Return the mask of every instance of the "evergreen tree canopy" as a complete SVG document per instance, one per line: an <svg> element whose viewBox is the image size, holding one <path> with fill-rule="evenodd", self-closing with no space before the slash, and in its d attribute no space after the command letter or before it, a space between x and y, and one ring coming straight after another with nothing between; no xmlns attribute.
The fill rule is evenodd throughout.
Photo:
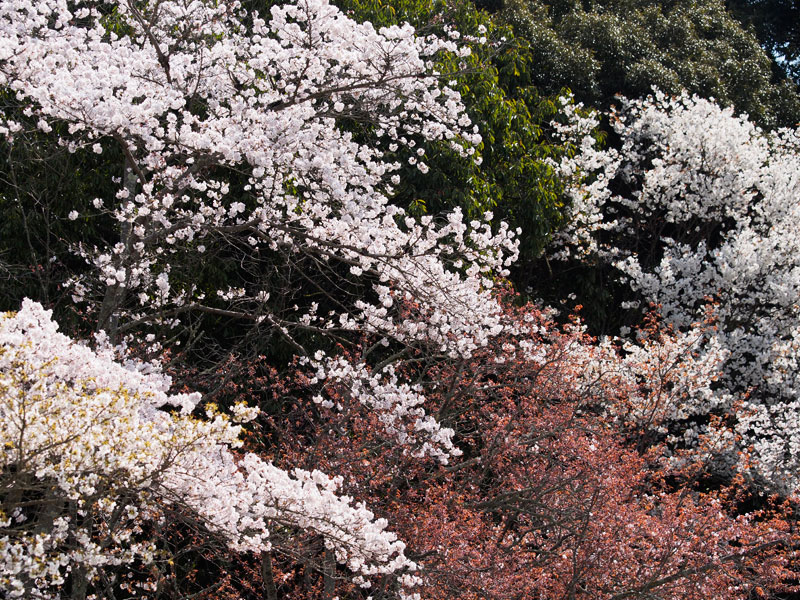
<svg viewBox="0 0 800 600"><path fill-rule="evenodd" d="M727 5L734 15L744 23L753 27L756 35L764 48L776 59L776 65L780 67L786 75L792 78L796 83L800 84L800 2L796 0L728 0Z"/></svg>
<svg viewBox="0 0 800 600"><path fill-rule="evenodd" d="M613 102L614 96L643 97L655 87L669 94L678 94L683 90L733 106L763 126L790 125L800 120L800 98L793 82L774 77L770 58L759 45L759 40L728 12L721 0L660 2L653 0L546 0L508 0L503 11L503 18L512 25L517 35L530 41L538 68L533 83L546 92L569 86L579 98L603 109ZM772 37L767 46L782 51L781 43ZM786 42L787 57L792 56L794 45ZM774 36L783 36L776 27ZM777 7L772 15L782 14Z"/></svg>

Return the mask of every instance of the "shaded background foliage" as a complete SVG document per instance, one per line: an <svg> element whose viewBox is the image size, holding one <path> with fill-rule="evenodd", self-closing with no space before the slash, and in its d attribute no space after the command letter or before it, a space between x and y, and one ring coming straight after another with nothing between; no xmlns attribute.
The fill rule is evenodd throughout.
<svg viewBox="0 0 800 600"><path fill-rule="evenodd" d="M746 114L765 129L800 123L800 86L792 78L792 57L796 57L797 5L790 2L752 2L730 3L730 11L723 2L630 0L576 1L508 0L491 6L497 20L512 26L517 43L524 43L531 65L528 84L543 94L555 94L568 87L577 100L602 111L614 105L617 94L633 99L645 97L657 88L668 94L679 94L684 90ZM616 333L620 326L634 324L639 316L616 309L627 296L626 288L615 282L613 273L606 265L571 262L556 269L544 260L527 260L524 254L513 279L520 290L554 305L575 306L568 299L574 293L591 328L598 333ZM617 138L607 123L602 124L609 146L616 147ZM784 48L787 59L779 64L774 56Z"/></svg>
<svg viewBox="0 0 800 600"><path fill-rule="evenodd" d="M746 25L752 27L761 44L775 61L774 65L789 77L800 85L800 27L800 3L796 0L727 0L726 5L736 18Z"/></svg>

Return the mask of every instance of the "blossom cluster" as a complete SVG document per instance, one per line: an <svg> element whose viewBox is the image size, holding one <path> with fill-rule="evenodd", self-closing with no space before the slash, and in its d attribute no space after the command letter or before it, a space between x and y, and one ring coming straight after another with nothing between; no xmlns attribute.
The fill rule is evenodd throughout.
<svg viewBox="0 0 800 600"><path fill-rule="evenodd" d="M230 418L207 407L205 419L189 415L198 394L168 394L169 380L163 376L147 376L100 355L59 333L48 312L35 302L25 301L19 313L0 316L0 477L4 501L0 515L0 583L12 598L56 598L68 575L82 572L90 582L105 568L109 575L115 566L154 561L159 541L146 525L163 521L168 509L181 511L223 537L234 551L269 552L271 527L290 526L321 535L339 560L359 576L400 573L415 569L415 564L404 556L404 544L364 506L336 493L341 480L298 468L289 473L248 452L239 460L233 450L240 446L240 428ZM157 408L170 405L183 407L178 413ZM253 412L241 407L233 411L246 418Z"/></svg>
<svg viewBox="0 0 800 600"><path fill-rule="evenodd" d="M313 401L327 408L344 408L329 397L342 392L338 388L343 388L349 398L356 401L377 415L387 434L402 448L410 448L415 456L431 456L446 465L451 458L463 454L453 443L454 430L444 427L434 418L426 412L424 406L426 398L422 385L401 382L394 365L389 364L379 372L373 372L365 362L348 360L344 357L327 357L321 351L307 364L314 369L314 375L311 379L311 384L324 383L325 393L316 395Z"/></svg>
<svg viewBox="0 0 800 600"><path fill-rule="evenodd" d="M443 227L416 223L388 201L389 177L401 165L383 160L383 147L361 144L335 124L344 117L371 121L388 146L415 145L416 140L445 140L467 155L480 140L456 91L441 85L430 60L442 51L461 52L454 42L430 36L418 39L409 25L376 30L370 23L356 24L324 0L303 0L272 8L269 23L256 14L246 28L237 3L163 1L150 10L128 1L112 3L127 32L123 37L108 28L98 7L72 9L68 2L6 4L0 18L0 84L8 86L45 133L57 122L69 124L61 142L73 150L87 144L100 151L111 144L123 150L125 173L115 197L98 199L118 222L120 239L105 248L76 246L94 269L74 280L75 300L106 301L99 320L107 328L112 317L147 321L155 308L162 315L197 308L205 296L190 284L177 285L165 257L190 247L202 252L220 239L238 238L254 252L278 251L296 256L310 253L327 262L340 260L350 265L350 275L377 280L378 303L360 306L348 327L384 328L401 337L415 336L422 323L395 323L385 311L392 301L388 290L424 301L423 313L442 323L438 328L481 341L498 310L490 297L491 273L504 270L516 256L516 244L507 228L493 235L490 225L470 233L457 211ZM248 182L235 195L223 174L229 169L245 173ZM265 290L247 290L253 306ZM466 273L445 265L463 259Z"/></svg>
<svg viewBox="0 0 800 600"><path fill-rule="evenodd" d="M623 145L619 151L610 151L604 164L596 159L598 149L589 147L584 156L592 187L574 187L573 194L582 200L575 203L572 227L560 238L562 258L581 250L611 263L642 301L656 304L667 324L686 331L712 307L716 324L704 343L712 344L726 354L719 394L748 394L747 402L736 402L736 431L757 472L784 491L798 488L797 469L800 459L794 442L800 386L797 375L800 326L800 239L797 235L800 186L800 134L797 129L765 133L745 118L708 100L686 96L671 98L658 94L645 100L629 101L611 117ZM729 401L700 394L694 401L708 413Z"/></svg>

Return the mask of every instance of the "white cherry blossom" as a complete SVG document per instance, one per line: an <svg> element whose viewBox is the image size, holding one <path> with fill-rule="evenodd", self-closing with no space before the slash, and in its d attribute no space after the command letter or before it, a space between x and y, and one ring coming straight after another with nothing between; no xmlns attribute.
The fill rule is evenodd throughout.
<svg viewBox="0 0 800 600"><path fill-rule="evenodd" d="M698 97L671 98L658 94L643 101L625 101L623 109L611 116L622 145L618 152L603 153L590 145L565 168L584 169L590 185L573 187L573 222L558 241L557 255L563 257L585 253L610 262L644 301L656 304L667 323L687 332L712 303L717 323L706 342L708 350L722 351L726 357L716 399L700 393L689 413L700 414L728 407L743 449L758 477L785 492L800 488L796 408L800 396L799 361L800 335L800 238L797 225L800 221L800 136L798 130L761 131L745 117ZM740 395L740 402L721 401L719 395ZM687 418L681 410L674 419ZM612 192L626 188L630 193Z"/></svg>
<svg viewBox="0 0 800 600"><path fill-rule="evenodd" d="M99 324L113 339L179 326L184 314L207 313L235 318L281 333L301 355L314 353L296 341L296 332L313 330L322 335L377 335L401 346L432 349L447 356L468 356L501 331L500 307L494 295L495 276L505 276L518 251L513 232L488 220L467 226L459 210L440 220L414 220L387 197L400 165L384 159L384 149L402 144L424 157L422 143L441 140L467 156L482 139L467 116L459 94L433 70L434 59L442 52L469 53L451 40L417 36L409 24L382 28L352 21L326 0L299 0L273 7L268 15L246 15L237 2L163 0L152 5L123 0L85 6L80 2L19 0L0 7L0 79L45 134L57 123L67 125L59 142L71 149L117 147L125 158L115 195L91 200L102 212L69 217L113 219L119 238L100 248L74 240L74 246L89 268L71 279L74 301L86 304ZM233 251L246 273L257 274L281 267L294 282L317 286L320 294L330 293L330 280L346 277L350 285L371 287L372 293L336 297L334 314L320 315L302 295L295 310L274 310L280 295L255 274L246 286L208 297L193 283L191 267L177 258L190 253L209 255ZM376 131L376 144L361 143L336 122L350 118L370 122ZM11 115L0 115L1 132L10 140L23 134ZM114 28L102 16L113 8Z"/></svg>
<svg viewBox="0 0 800 600"><path fill-rule="evenodd" d="M404 555L404 545L367 508L336 492L342 480L298 469L288 473L250 453L237 460L232 449L239 447L240 427L210 408L203 420L190 416L199 394L168 394L170 379L160 374L128 369L59 333L49 314L37 303L25 301L19 313L0 315L0 482L4 494L0 513L0 586L13 598L57 598L67 575L81 570L90 581L104 568L153 560L156 540L142 533L146 522L158 522L170 506L185 513L225 539L234 551L269 552L271 526L289 526L321 534L338 559L356 575L399 574L416 568ZM253 418L252 409L235 408L236 417ZM167 405L182 407L180 413L159 409Z"/></svg>

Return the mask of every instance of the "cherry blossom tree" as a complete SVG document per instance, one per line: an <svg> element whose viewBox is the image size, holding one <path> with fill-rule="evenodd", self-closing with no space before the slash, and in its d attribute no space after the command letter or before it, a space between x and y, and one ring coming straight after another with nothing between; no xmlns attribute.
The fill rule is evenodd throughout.
<svg viewBox="0 0 800 600"><path fill-rule="evenodd" d="M480 138L465 113L459 94L440 82L432 62L440 52L469 53L450 40L416 36L408 25L380 29L351 21L324 0L304 1L272 8L269 22L233 3L16 3L3 6L1 82L14 92L22 118L70 150L119 151L124 158L114 197L96 197L88 210L71 210L69 219L104 220L117 237L102 245L73 241L88 268L71 279L74 300L87 306L97 326L116 342L128 335L160 344L171 327L190 344L186 320L200 313L245 322L254 336L278 336L324 375L329 372L356 382L363 380L361 364L344 369L319 346L306 348L302 337L341 339L365 333L382 335L380 348L428 347L437 353L467 355L500 331L499 306L492 294L495 274L503 276L516 255L516 243L505 225L474 221L467 226L457 210L440 222L426 217L417 222L387 200L400 165L382 160L383 150L424 140L443 140L468 156ZM196 279L204 256L234 265L237 284L210 290ZM369 120L378 129L376 146L361 145L338 123L348 119ZM378 386L398 387L396 398L418 405L420 397L395 380L388 362L371 376ZM11 143L28 135L25 125L7 110L2 130ZM399 318L394 304L398 298L415 299L417 309ZM408 160L425 172L424 147ZM443 445L442 458L448 451L447 435L432 433Z"/></svg>
<svg viewBox="0 0 800 600"><path fill-rule="evenodd" d="M621 139L621 149L599 152L588 142L582 155L561 168L573 174L583 168L596 174L589 187L575 186L574 222L561 236L558 257L583 256L610 262L638 296L627 307L654 302L669 325L685 331L712 306L717 325L703 343L728 355L717 393L697 395L688 413L701 414L723 411L735 418L740 449L745 450L756 466L756 474L786 492L798 489L796 442L798 397L797 364L800 281L798 275L797 203L800 138L797 130L781 130L768 134L711 101L687 97L670 98L659 94L644 101L626 102L611 118ZM677 418L686 418L685 408Z"/></svg>
<svg viewBox="0 0 800 600"><path fill-rule="evenodd" d="M151 524L163 523L165 509L176 504L205 529L222 537L235 552L260 552L270 550L270 527L294 527L318 533L337 559L357 575L398 574L416 568L404 555L404 544L386 529L387 523L347 497L336 495L342 478L331 478L318 471L283 471L253 454L235 455L240 428L231 421L251 421L259 411L237 403L229 417L207 406L205 420L190 416L200 394L168 394L170 379L144 365L119 365L109 355L110 351L97 353L57 332L57 326L39 304L26 301L17 315L5 314L0 322L0 358L3 370L0 438L2 442L2 536L0 540L0 581L10 597L59 598L59 590L69 581L72 597L85 597L88 588L113 589L117 584L114 567L136 563L147 564L161 558Z"/></svg>
<svg viewBox="0 0 800 600"><path fill-rule="evenodd" d="M4 17L3 83L11 88L40 128L48 132L57 121L70 125L60 141L72 149L88 143L98 153L110 144L122 148L126 167L115 198L96 198L94 205L118 222L119 240L104 248L78 248L95 270L74 279L75 298L93 302L99 327L113 335L122 319L125 331L190 311L214 310L214 300L182 280L165 258L188 246L196 253L209 252L214 244L243 244L250 255L281 252L294 262L312 256L323 272L329 263L347 266L350 276L374 276L377 301L322 319L305 308L298 313L322 328L333 326L379 329L403 338L414 323L395 323L382 309L391 305L392 292L427 299L425 309L438 313L439 320L479 340L489 321L466 326L458 304L476 301L489 320L497 310L479 289L490 280L481 274L507 265L515 247L506 233L495 236L483 229L470 234L456 213L445 226L411 222L384 197L396 165L381 162L381 149L362 146L335 126L337 118L350 117L375 120L387 144L408 143L411 132L427 139L449 139L466 153L481 138L471 130L458 96L429 72L430 58L443 49L458 51L455 44L434 38L417 39L409 26L375 30L368 24L356 24L322 1L274 7L269 24L255 14L247 28L235 3L158 3L147 10L136 3L113 4L113 29L99 6L68 7L67 3L8 4ZM236 304L232 314L281 326L285 320L267 310L268 289L254 289L255 283L219 296ZM460 256L473 266L467 278L442 263ZM21 136L20 124L10 119L3 127L8 136ZM241 176L235 191L228 180L234 171ZM424 149L419 149L418 167L424 168Z"/></svg>
<svg viewBox="0 0 800 600"><path fill-rule="evenodd" d="M95 224L107 234L104 241L71 239L72 249L87 264L70 282L74 302L84 307L108 349L100 356L62 336L40 307L27 302L17 316L4 316L4 476L10 494L4 501L4 583L18 596L56 597L66 584L75 598L115 582L101 581L112 566L153 561L152 524L163 524L166 507L178 506L237 551L267 552L271 527L310 531L321 537L333 560L363 578L414 570L400 543L368 509L334 493L341 481L316 471L281 471L252 454L234 455L239 430L207 406L206 421L193 418L199 395L168 395L169 379L126 369L111 360L120 343L145 344L156 353L194 339L186 321L198 313L245 322L254 335L280 335L319 380L338 381L378 415L389 437L444 462L458 454L449 430L425 413L423 389L399 378L395 365L413 350L444 357L470 355L502 330L501 308L491 289L516 256L516 242L506 226L486 220L465 224L458 210L441 220L413 219L387 201L400 165L382 160L384 149L439 139L468 157L480 140L458 96L432 68L439 52L469 53L451 41L417 36L409 25L381 28L353 22L324 0L301 0L271 9L269 22L231 2L53 2L0 4L0 83L13 99L2 111L0 129L8 144L36 143L43 135L70 151L120 156L111 194L88 199L68 212L68 220ZM203 257L238 265L236 284L209 290L195 276ZM375 337L374 350L351 362L337 357L331 343L366 336ZM348 120L368 120L378 129L377 145L362 145L341 125ZM423 147L408 161L425 173ZM411 575L400 577L399 588L417 583ZM182 412L163 408L178 403Z"/></svg>

